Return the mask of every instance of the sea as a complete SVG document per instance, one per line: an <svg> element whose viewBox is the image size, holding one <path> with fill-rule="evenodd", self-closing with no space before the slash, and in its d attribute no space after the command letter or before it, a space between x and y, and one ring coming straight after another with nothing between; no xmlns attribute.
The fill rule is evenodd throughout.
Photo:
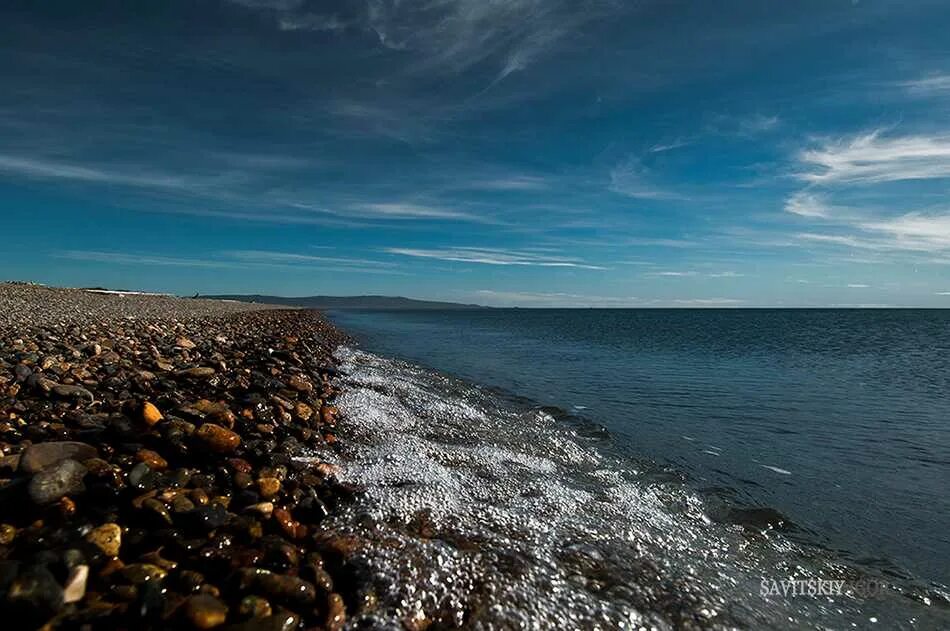
<svg viewBox="0 0 950 631"><path fill-rule="evenodd" d="M950 310L598 309L475 309L435 311L331 311L328 315L354 339L338 351L346 449L339 455L323 454L341 466L341 477L367 489L363 496L334 521L333 528L375 542L358 556L374 606L359 623L374 627L510 629L771 628L950 628Z"/></svg>

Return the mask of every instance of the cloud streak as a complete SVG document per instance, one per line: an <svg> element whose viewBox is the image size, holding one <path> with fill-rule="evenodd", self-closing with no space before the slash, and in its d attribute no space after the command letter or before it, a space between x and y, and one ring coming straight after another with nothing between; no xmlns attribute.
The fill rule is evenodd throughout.
<svg viewBox="0 0 950 631"><path fill-rule="evenodd" d="M950 177L950 135L885 137L880 129L870 133L847 139L828 141L818 147L801 151L797 158L806 170L798 174L799 179L816 185L847 184L874 184L910 180L939 179Z"/></svg>
<svg viewBox="0 0 950 631"><path fill-rule="evenodd" d="M481 264L503 266L525 266L563 268L573 268L593 270L607 270L601 266L589 264L578 259L557 257L524 251L489 248L460 247L454 248L422 249L393 247L384 249L388 253L415 258L432 259L453 262Z"/></svg>

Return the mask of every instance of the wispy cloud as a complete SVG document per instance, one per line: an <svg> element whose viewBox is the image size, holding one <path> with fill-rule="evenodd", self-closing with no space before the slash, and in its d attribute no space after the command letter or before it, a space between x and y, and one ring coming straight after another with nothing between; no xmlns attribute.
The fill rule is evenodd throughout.
<svg viewBox="0 0 950 631"><path fill-rule="evenodd" d="M548 181L544 178L533 176L512 176L514 177L493 179L472 182L468 186L468 188L479 190L514 191L534 191L546 189L549 185Z"/></svg>
<svg viewBox="0 0 950 631"><path fill-rule="evenodd" d="M691 277L696 275L696 271L658 271L656 272L649 272L645 274L651 276L672 277Z"/></svg>
<svg viewBox="0 0 950 631"><path fill-rule="evenodd" d="M827 141L817 147L801 151L797 157L805 170L798 174L799 179L815 184L873 184L896 181L946 178L950 177L950 135L885 137L881 129L870 133L851 138Z"/></svg>
<svg viewBox="0 0 950 631"><path fill-rule="evenodd" d="M360 214L377 217L399 219L454 219L470 221L485 221L485 218L461 211L406 202L382 202L378 203L361 203L352 207Z"/></svg>
<svg viewBox="0 0 950 631"><path fill-rule="evenodd" d="M733 271L725 271L721 272L716 272L707 274L708 277L713 278L737 278L746 276L744 274Z"/></svg>
<svg viewBox="0 0 950 631"><path fill-rule="evenodd" d="M567 0L508 0L504 2L477 0L443 0L420 3L370 0L323 9L319 3L306 3L293 0L232 0L241 4L275 12L277 24L281 30L340 31L349 28L356 29L375 37L381 47L399 52L410 62L405 71L415 74L455 75L486 63L495 67L495 82L522 70L553 50L563 37L577 30L582 24L617 9L610 1L597 1L579 6Z"/></svg>
<svg viewBox="0 0 950 631"><path fill-rule="evenodd" d="M422 249L410 248L385 248L386 252L409 257L433 259L455 262L507 266L528 266L601 270L608 269L601 266L589 264L579 259L550 256L521 250L509 250L490 248L457 247L457 248Z"/></svg>
<svg viewBox="0 0 950 631"><path fill-rule="evenodd" d="M830 209L823 196L805 191L799 191L791 196L786 202L784 211L804 217L828 217Z"/></svg>
<svg viewBox="0 0 950 631"><path fill-rule="evenodd" d="M658 186L652 182L652 171L644 165L640 159L631 157L617 165L610 172L610 182L608 188L612 192L629 197L645 199L684 199L685 196Z"/></svg>
<svg viewBox="0 0 950 631"><path fill-rule="evenodd" d="M859 283L849 283L848 285L847 283L847 288L868 288L871 286L870 285Z"/></svg>
<svg viewBox="0 0 950 631"><path fill-rule="evenodd" d="M0 172L32 178L72 180L76 181L160 189L184 190L198 183L195 180L181 176L160 172L143 172L139 170L133 173L120 170L101 167L91 167L40 158L35 158L12 155L0 155Z"/></svg>
<svg viewBox="0 0 950 631"><path fill-rule="evenodd" d="M944 74L936 74L906 81L900 82L897 85L913 95L924 96L929 96L946 93L950 93L950 75Z"/></svg>
<svg viewBox="0 0 950 631"><path fill-rule="evenodd" d="M716 297L718 298L702 298L678 299L673 301L676 305L703 307L730 306L743 305L746 301L739 299Z"/></svg>
<svg viewBox="0 0 950 631"><path fill-rule="evenodd" d="M143 255L121 252L93 250L64 250L52 253L55 258L114 265L123 265L242 270L253 269L271 269L312 271L324 271L381 274L408 274L404 271L393 269L394 263L354 258L312 256L303 254L254 250L221 251L208 258L199 258L159 255Z"/></svg>
<svg viewBox="0 0 950 631"><path fill-rule="evenodd" d="M883 233L893 238L895 247L910 249L929 250L937 250L950 248L950 213L943 214L927 215L920 213L909 213L893 218L867 221L860 224L863 229L874 232Z"/></svg>
<svg viewBox="0 0 950 631"><path fill-rule="evenodd" d="M67 250L54 253L54 257L72 260L123 265L165 266L180 267L221 269L230 268L239 268L244 267L240 262L152 255L143 255L105 251Z"/></svg>

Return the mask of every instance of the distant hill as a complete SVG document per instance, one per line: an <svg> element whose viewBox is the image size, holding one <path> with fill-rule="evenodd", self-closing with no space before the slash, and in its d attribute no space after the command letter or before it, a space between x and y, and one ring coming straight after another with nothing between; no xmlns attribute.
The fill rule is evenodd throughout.
<svg viewBox="0 0 950 631"><path fill-rule="evenodd" d="M419 300L402 297L378 296L373 295L365 296L329 296L285 297L262 295L205 295L196 297L261 303L277 305L295 306L304 308L325 309L401 310L456 310L483 309L488 308L481 305Z"/></svg>

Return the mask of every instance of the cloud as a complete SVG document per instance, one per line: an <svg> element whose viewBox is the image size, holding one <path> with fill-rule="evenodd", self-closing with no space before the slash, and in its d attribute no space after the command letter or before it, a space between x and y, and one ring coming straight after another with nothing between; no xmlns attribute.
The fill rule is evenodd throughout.
<svg viewBox="0 0 950 631"><path fill-rule="evenodd" d="M632 157L614 167L610 172L610 183L607 189L612 192L629 197L645 199L686 199L683 195L661 188L651 182L652 173L638 158Z"/></svg>
<svg viewBox="0 0 950 631"><path fill-rule="evenodd" d="M546 189L549 184L545 178L529 176L515 176L508 178L493 179L473 182L467 188L478 190L511 191L534 191Z"/></svg>
<svg viewBox="0 0 950 631"><path fill-rule="evenodd" d="M399 0L366 0L323 11L318 3L305 3L294 0L231 0L243 5L276 12L277 27L286 31L338 31L348 28L357 29L374 37L382 47L399 53L406 64L405 71L412 75L455 75L483 65L493 67L494 83L526 68L543 56L551 53L561 39L577 30L585 23L615 9L616 5L608 0L597 0L579 5L568 0L441 0L426 2L403 2Z"/></svg>
<svg viewBox="0 0 950 631"><path fill-rule="evenodd" d="M932 75L912 80L900 82L897 85L913 95L924 96L931 96L944 93L950 93L950 75L942 74L937 75Z"/></svg>
<svg viewBox="0 0 950 631"><path fill-rule="evenodd" d="M460 211L403 202L386 202L384 203L367 203L357 204L352 208L365 215L382 218L405 219L456 219L470 221L484 221L484 218Z"/></svg>
<svg viewBox="0 0 950 631"><path fill-rule="evenodd" d="M658 143L652 146L649 150L652 153L657 153L669 151L687 146L689 146L693 141L688 139L679 138L666 143Z"/></svg>
<svg viewBox="0 0 950 631"><path fill-rule="evenodd" d="M950 135L884 137L881 129L870 133L846 139L827 141L818 147L801 151L797 158L805 170L798 174L799 179L818 185L845 184L874 184L896 181L949 178L950 174Z"/></svg>
<svg viewBox="0 0 950 631"><path fill-rule="evenodd" d="M731 271L726 271L722 272L710 273L706 275L711 278L735 278L744 277L744 274Z"/></svg>
<svg viewBox="0 0 950 631"><path fill-rule="evenodd" d="M950 296L950 291L942 291L940 292L936 292L936 295L946 296Z"/></svg>
<svg viewBox="0 0 950 631"><path fill-rule="evenodd" d="M159 255L148 255L111 251L85 250L65 250L52 253L55 258L115 265L160 266L192 268L245 270L250 269L271 269L311 271L324 271L381 274L408 274L404 271L389 269L395 265L390 263L361 259L311 256L302 254L266 251L248 250L226 251L217 253L217 258L195 258Z"/></svg>
<svg viewBox="0 0 950 631"><path fill-rule="evenodd" d="M524 266L576 268L595 270L605 270L605 267L588 264L578 259L564 258L523 251L488 248L457 247L457 248L426 249L404 248L386 248L385 252L409 257L433 259L455 262L470 263L505 266Z"/></svg>
<svg viewBox="0 0 950 631"><path fill-rule="evenodd" d="M122 265L168 266L177 267L224 269L225 268L240 268L244 266L239 263L206 259L198 259L151 255L142 255L127 253L103 251L65 250L54 254L55 257L73 260Z"/></svg>
<svg viewBox="0 0 950 631"><path fill-rule="evenodd" d="M739 120L739 129L740 135L754 135L769 131L779 126L781 120L779 116L775 115L768 116L760 114L758 114Z"/></svg>
<svg viewBox="0 0 950 631"><path fill-rule="evenodd" d="M660 271L656 272L650 272L646 274L652 276L673 277L688 277L695 276L697 272L691 271Z"/></svg>
<svg viewBox="0 0 950 631"><path fill-rule="evenodd" d="M921 213L908 213L897 217L863 222L860 225L864 230L883 233L892 238L894 247L918 250L938 250L950 248L950 214L925 215Z"/></svg>
<svg viewBox="0 0 950 631"><path fill-rule="evenodd" d="M804 217L828 217L830 209L823 196L805 191L799 191L791 196L786 202L784 211Z"/></svg>
<svg viewBox="0 0 950 631"><path fill-rule="evenodd" d="M642 305L644 302L635 297L593 295L569 293L565 292L542 292L502 291L483 289L475 292L475 296L496 304L541 306L548 307L618 307Z"/></svg>
<svg viewBox="0 0 950 631"><path fill-rule="evenodd" d="M848 289L849 288L869 288L870 286L866 284L856 283L851 283L847 284Z"/></svg>
<svg viewBox="0 0 950 631"><path fill-rule="evenodd" d="M730 306L742 304L746 302L744 300L728 298L693 298L689 299L678 299L673 301L676 305L703 307Z"/></svg>
<svg viewBox="0 0 950 631"><path fill-rule="evenodd" d="M88 167L44 159L0 154L0 172L32 178L49 179L59 179L157 189L185 190L197 183L192 179L160 172L140 172L132 173L100 167Z"/></svg>

